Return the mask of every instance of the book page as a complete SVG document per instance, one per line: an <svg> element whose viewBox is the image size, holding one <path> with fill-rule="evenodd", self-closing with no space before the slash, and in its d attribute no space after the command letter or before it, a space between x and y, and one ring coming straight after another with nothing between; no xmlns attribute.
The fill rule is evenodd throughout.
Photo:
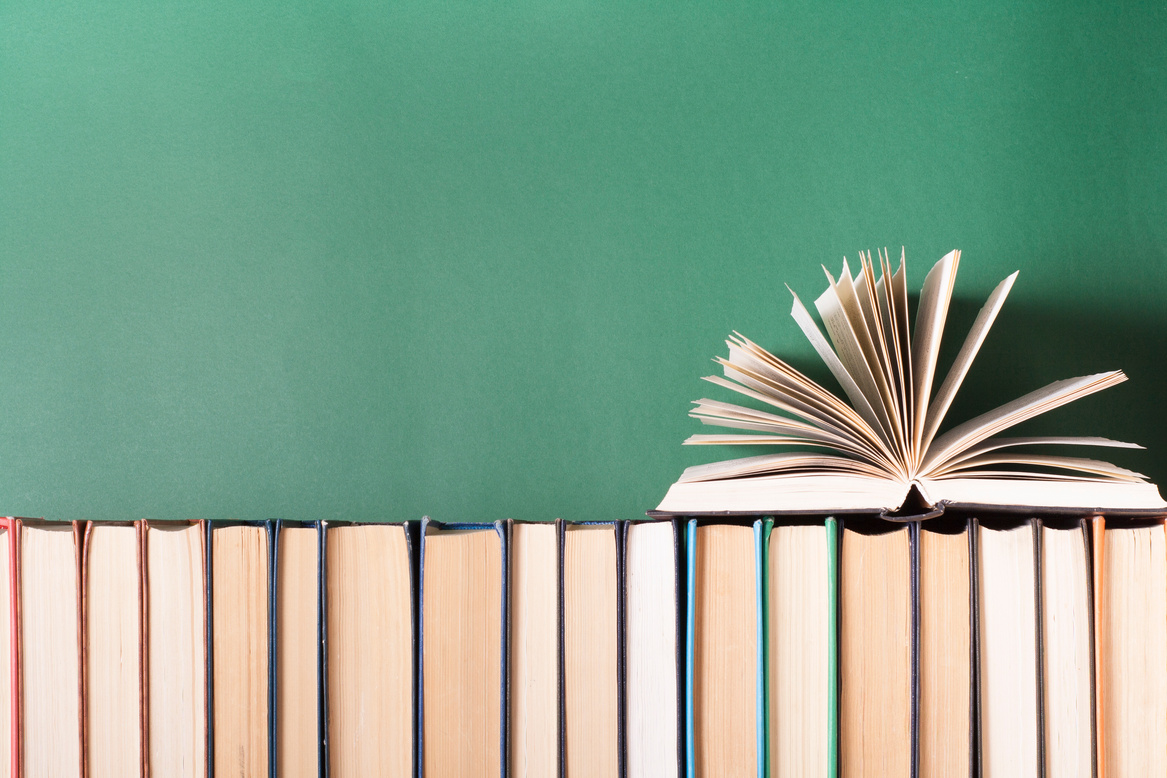
<svg viewBox="0 0 1167 778"><path fill-rule="evenodd" d="M934 437L960 386L998 314L1019 272L1014 272L996 287L980 311L963 345L931 405L928 408L921 448L925 450Z"/></svg>
<svg viewBox="0 0 1167 778"><path fill-rule="evenodd" d="M1144 475L1103 461L1072 457L1012 454L986 454L981 456L970 458L958 467L948 466L934 473L936 478L966 470L998 464L1023 465L1072 470L1118 480L1135 481L1146 480Z"/></svg>
<svg viewBox="0 0 1167 778"><path fill-rule="evenodd" d="M840 359L866 399L868 406L874 411L878 424L876 428L891 447L895 438L892 432L893 427L882 394L877 386L871 367L864 356L859 340L849 321L833 284L816 300L815 304Z"/></svg>
<svg viewBox="0 0 1167 778"><path fill-rule="evenodd" d="M851 330L856 336L862 357L874 381L883 413L889 424L888 428L893 444L902 448L903 438L895 401L888 382L886 365L880 354L880 349L876 341L877 333L873 332L874 322L869 326L860 301L858 292L844 259L843 271L838 282L835 286L835 291ZM863 293L866 298L867 291L865 286Z"/></svg>
<svg viewBox="0 0 1167 778"><path fill-rule="evenodd" d="M906 388L905 396L906 414L905 418L914 420L915 402L913 391L914 383L911 353L911 333L906 281L905 256L902 249L899 268L892 277L893 297L894 303L892 307L895 315L899 341L902 346L901 352L904 380Z"/></svg>
<svg viewBox="0 0 1167 778"><path fill-rule="evenodd" d="M856 411L870 427L873 432L881 429L881 423L866 396L819 329L808 311L794 292L787 286L793 297L792 316L832 374L840 384Z"/></svg>
<svg viewBox="0 0 1167 778"><path fill-rule="evenodd" d="M991 438L968 448L948 459L944 469L948 470L965 461L988 452L1008 448L1033 445L1067 445L1135 449L1145 448L1137 444L1122 442L1100 437L1081 437L1037 436L1031 437Z"/></svg>
<svg viewBox="0 0 1167 778"><path fill-rule="evenodd" d="M1127 379L1121 370L1057 381L960 425L936 439L929 448L921 471L926 474L946 463L951 456L1014 425L1080 398L1123 382Z"/></svg>
<svg viewBox="0 0 1167 778"><path fill-rule="evenodd" d="M928 407L941 339L951 298L960 253L957 249L944 257L929 271L921 292L915 325L915 339L912 345L912 362L914 373L914 406L916 410L914 421L914 451L923 451L922 443L925 415L922 411Z"/></svg>

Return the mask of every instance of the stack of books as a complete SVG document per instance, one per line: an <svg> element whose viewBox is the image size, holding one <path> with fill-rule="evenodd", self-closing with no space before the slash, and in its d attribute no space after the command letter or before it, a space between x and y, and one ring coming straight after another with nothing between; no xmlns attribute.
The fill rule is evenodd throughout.
<svg viewBox="0 0 1167 778"><path fill-rule="evenodd" d="M987 516L900 523L870 518L689 519L595 523L396 524L195 522L61 523L14 519L0 521L1 650L11 669L1 685L4 769L12 775L99 776L499 775L698 776L1163 775L1167 768L1167 537L1162 519L1017 519Z"/></svg>

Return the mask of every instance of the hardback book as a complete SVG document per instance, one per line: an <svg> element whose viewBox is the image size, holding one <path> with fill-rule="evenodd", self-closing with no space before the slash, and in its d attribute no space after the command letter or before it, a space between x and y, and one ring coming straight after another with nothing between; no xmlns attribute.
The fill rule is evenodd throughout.
<svg viewBox="0 0 1167 778"><path fill-rule="evenodd" d="M942 778L946 776L972 776L975 765L975 702L974 583L969 521L944 517L921 524L918 536L917 610L918 672L918 775L922 778Z"/></svg>
<svg viewBox="0 0 1167 778"><path fill-rule="evenodd" d="M417 774L415 656L417 614L414 607L414 527L408 524L324 522L323 584L324 718L326 758L324 774L337 778L362 778L369 775L408 778Z"/></svg>
<svg viewBox="0 0 1167 778"><path fill-rule="evenodd" d="M88 778L122 778L135 775L145 776L144 732L146 723L143 702L144 633L143 523L88 522L84 529L81 563L82 699L86 769Z"/></svg>
<svg viewBox="0 0 1167 778"><path fill-rule="evenodd" d="M765 710L764 563L766 522L692 521L688 522L686 532L687 567L686 706L687 775L765 778Z"/></svg>
<svg viewBox="0 0 1167 778"><path fill-rule="evenodd" d="M510 772L517 776L533 775L560 776L561 739L560 652L561 585L559 544L561 522L510 523L510 655L509 694Z"/></svg>
<svg viewBox="0 0 1167 778"><path fill-rule="evenodd" d="M322 619L321 556L323 548L323 529L318 522L280 521L275 522L273 534L273 600L272 659L274 663L271 687L274 744L270 754L272 773L283 778L308 778L324 775L323 759L322 674L321 627Z"/></svg>
<svg viewBox="0 0 1167 778"><path fill-rule="evenodd" d="M21 733L22 771L24 775L81 776L83 769L83 722L80 689L81 648L80 610L80 563L83 527L81 523L50 522L22 520L19 532L20 612L19 639L20 661Z"/></svg>
<svg viewBox="0 0 1167 778"><path fill-rule="evenodd" d="M679 520L625 522L623 564L626 775L630 778L679 778L684 775L684 618L685 594L682 562L684 545L683 526Z"/></svg>
<svg viewBox="0 0 1167 778"><path fill-rule="evenodd" d="M838 521L829 519L815 522L784 522L775 525L769 534L767 570L767 670L769 775L773 778L797 778L810 775L837 777L837 677Z"/></svg>
<svg viewBox="0 0 1167 778"><path fill-rule="evenodd" d="M424 518L421 530L421 571L419 643L419 750L422 776L503 776L507 775L507 718L506 711L509 559L504 521L491 524L444 524Z"/></svg>
<svg viewBox="0 0 1167 778"><path fill-rule="evenodd" d="M212 681L208 706L211 717L208 726L212 774L223 776L262 776L268 774L271 731L269 669L271 656L269 599L272 561L272 522L208 522L209 614L208 646L209 670Z"/></svg>
<svg viewBox="0 0 1167 778"><path fill-rule="evenodd" d="M1089 541L1089 523L1085 520L1062 521L1043 520L1040 534L1040 621L1041 637L1045 775L1072 778L1093 778L1095 765L1093 632L1092 627L1091 555Z"/></svg>
<svg viewBox="0 0 1167 778"><path fill-rule="evenodd" d="M1038 525L1036 521L985 521L979 523L976 546L977 550L979 667L980 761L983 778L998 776L1029 776L1035 778L1043 774L1042 759L1044 745L1042 737L1039 628Z"/></svg>
<svg viewBox="0 0 1167 778"><path fill-rule="evenodd" d="M563 679L564 761L566 774L615 778L622 775L621 658L621 623L620 568L622 553L622 524L618 522L569 524L560 521L561 534L563 611Z"/></svg>
<svg viewBox="0 0 1167 778"><path fill-rule="evenodd" d="M1099 778L1118 778L1167 774L1167 753L1163 734L1167 729L1167 539L1162 521L1121 523L1095 518L1093 528L1095 571L1095 652L1097 659L1097 749Z"/></svg>
<svg viewBox="0 0 1167 778"><path fill-rule="evenodd" d="M946 430L946 414L1018 274L1010 275L992 292L941 382L938 359L961 252L955 250L940 260L926 276L913 321L910 315L903 258L895 273L885 251L875 262L868 251L853 276L845 259L839 280L827 273L828 289L814 302L827 335L796 295L791 313L842 390L842 397L808 377L754 342L736 333L727 341L729 356L716 358L725 373L705 380L754 401L749 407L712 399L699 399L690 415L707 424L729 428L735 433L693 435L685 444L761 447L769 453L687 468L652 515L761 514L858 512L925 516L948 507L1010 509L1036 505L1046 510L1116 515L1163 515L1167 507L1155 486L1138 473L1099 460L1041 453L1048 446L1140 448L1136 445L1097 437L1004 436L1009 429L1031 418L1127 380L1118 370L1055 382Z"/></svg>
<svg viewBox="0 0 1167 778"><path fill-rule="evenodd" d="M202 778L207 775L208 670L206 645L208 600L206 555L207 523L146 521L144 533L145 553L145 660L147 724L145 731L149 775L153 778L187 776Z"/></svg>
<svg viewBox="0 0 1167 778"><path fill-rule="evenodd" d="M839 707L839 761L841 774L850 778L859 776L908 778L912 773L913 752L912 723L913 690L912 623L912 546L915 526L858 520L844 521L840 546Z"/></svg>
<svg viewBox="0 0 1167 778"><path fill-rule="evenodd" d="M2 517L0 521L0 778L10 778L21 775L19 760L20 748L19 652L16 640L19 634L18 615L18 550L19 520L11 517Z"/></svg>

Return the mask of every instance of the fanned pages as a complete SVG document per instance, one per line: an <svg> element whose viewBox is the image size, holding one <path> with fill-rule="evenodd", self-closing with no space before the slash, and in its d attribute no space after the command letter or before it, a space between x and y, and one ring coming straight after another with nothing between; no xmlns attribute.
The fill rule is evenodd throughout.
<svg viewBox="0 0 1167 778"><path fill-rule="evenodd" d="M854 276L845 259L838 281L827 271L828 289L814 301L823 329L793 291L792 316L843 391L839 397L736 331L727 341L729 356L715 358L725 374L704 379L756 403L753 407L712 399L698 399L690 415L705 424L729 428L733 433L692 435L686 445L761 446L775 453L690 467L672 487L655 513L670 515L866 510L890 513L905 507L914 488L926 503L986 506L1036 505L1133 515L1162 513L1167 507L1156 486L1139 473L1089 458L1034 454L1017 448L1036 445L1142 448L1098 437L999 437L1017 424L1127 380L1120 369L1058 381L944 431L946 415L1018 276L1013 272L992 291L942 381L938 361L961 253L953 250L928 272L912 324L903 256L894 274L888 254L862 254Z"/></svg>

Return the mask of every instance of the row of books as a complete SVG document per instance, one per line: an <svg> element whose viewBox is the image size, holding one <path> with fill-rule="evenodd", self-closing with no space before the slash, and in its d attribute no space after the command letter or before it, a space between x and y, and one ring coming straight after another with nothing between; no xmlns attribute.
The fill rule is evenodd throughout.
<svg viewBox="0 0 1167 778"><path fill-rule="evenodd" d="M383 524L273 522L54 522L0 519L0 651L12 672L0 675L0 773L15 776L520 776L900 776L1005 775L1110 776L1167 774L1167 544L1162 521L944 519L924 523L818 520L687 520L595 523Z"/></svg>

